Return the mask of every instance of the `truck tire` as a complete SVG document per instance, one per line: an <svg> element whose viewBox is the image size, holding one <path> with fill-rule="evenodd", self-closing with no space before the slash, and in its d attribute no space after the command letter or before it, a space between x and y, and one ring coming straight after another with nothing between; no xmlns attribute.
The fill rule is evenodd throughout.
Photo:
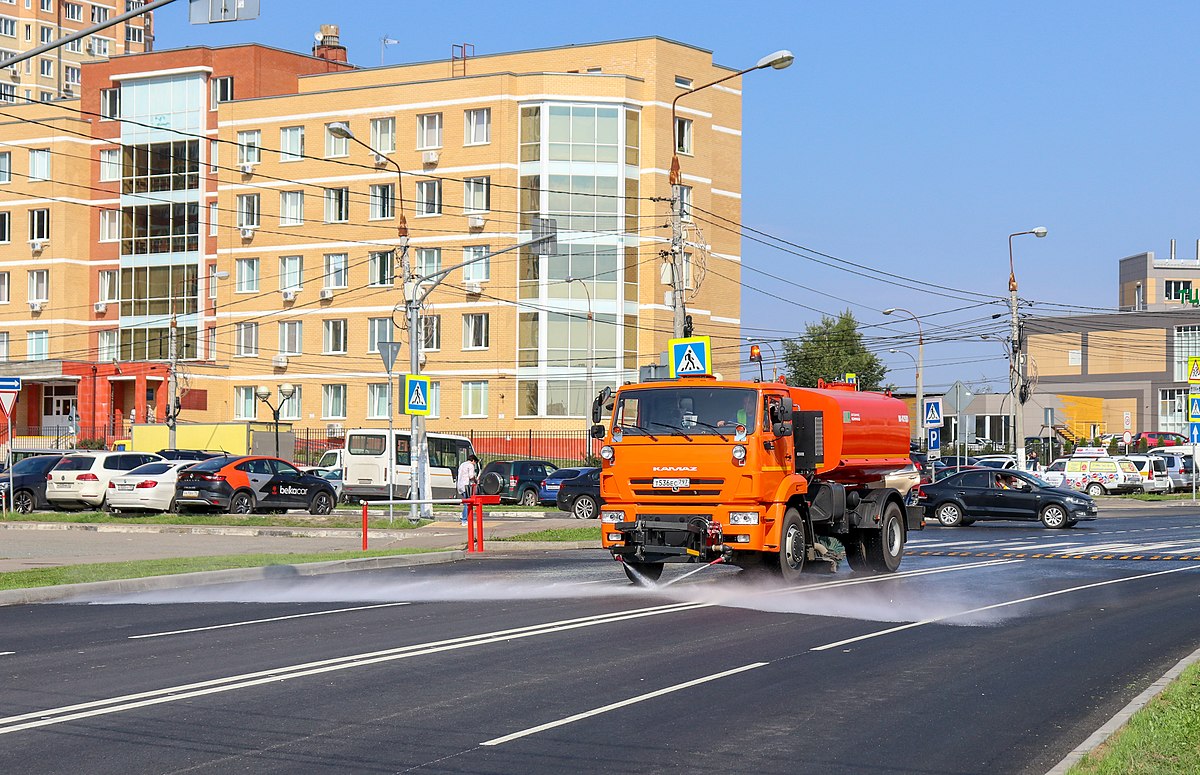
<svg viewBox="0 0 1200 775"><path fill-rule="evenodd" d="M807 548L804 523L798 510L790 506L786 511L781 527L779 551L775 559L773 570L787 583L795 583L801 580L804 569Z"/></svg>
<svg viewBox="0 0 1200 775"><path fill-rule="evenodd" d="M621 563L624 571L631 582L638 586L648 587L654 585L661 576L663 568L662 563L645 563L626 561Z"/></svg>
<svg viewBox="0 0 1200 775"><path fill-rule="evenodd" d="M879 529L866 531L862 538L863 550L870 570L876 573L894 573L900 567L905 545L905 525L903 513L898 505L890 501L885 507Z"/></svg>

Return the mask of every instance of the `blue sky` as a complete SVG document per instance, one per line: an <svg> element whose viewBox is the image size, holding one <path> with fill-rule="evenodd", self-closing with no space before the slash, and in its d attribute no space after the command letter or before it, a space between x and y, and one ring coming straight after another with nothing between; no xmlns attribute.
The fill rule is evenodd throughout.
<svg viewBox="0 0 1200 775"><path fill-rule="evenodd" d="M1170 238L1177 238L1181 257L1195 254L1198 169L1196 142L1200 4L1181 2L765 2L748 6L711 2L508 3L264 0L259 21L190 27L183 1L158 11L157 48L253 41L306 52L320 23L338 23L352 63L378 65L382 34L402 41L386 51L386 63L448 58L452 43L472 42L478 54L652 35L667 37L712 50L717 63L741 69L774 49L790 48L798 58L788 70L755 72L744 79L743 225L832 257L820 261L861 271L866 277L749 240L743 241L743 325L747 333L776 339L802 330L815 316L792 302L833 313L849 308L864 325L873 345L893 370L888 379L905 388L913 385L912 361L887 349L896 345L915 354L914 326L878 314L883 307L900 306L926 317L926 392L955 381L991 378L1000 391L1008 387L1002 345L978 339L979 330L1007 336L1007 303L986 305L978 293L1007 299L1008 234L1041 225L1050 229L1047 238L1017 237L1014 250L1021 298L1033 302L1033 314L1066 314L1071 307L1116 308L1117 259L1149 249L1166 256ZM812 290L785 285L754 270L786 278ZM901 283L873 272L880 269L916 281Z"/></svg>

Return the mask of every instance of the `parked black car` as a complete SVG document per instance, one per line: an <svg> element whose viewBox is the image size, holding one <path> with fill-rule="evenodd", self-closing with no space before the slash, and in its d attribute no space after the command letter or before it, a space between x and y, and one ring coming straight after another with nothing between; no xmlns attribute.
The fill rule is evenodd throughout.
<svg viewBox="0 0 1200 775"><path fill-rule="evenodd" d="M1029 473L1013 470L975 469L948 476L938 482L920 485L919 497L927 520L935 520L945 527L966 526L977 520L1040 520L1046 528L1072 528L1077 522L1096 518L1097 510L1094 500L1086 494L1072 490L1056 488Z"/></svg>
<svg viewBox="0 0 1200 775"><path fill-rule="evenodd" d="M534 460L511 460L507 461L493 461L485 466L479 477L479 486L483 493L489 495L499 495L502 502L532 506L539 505L539 492L542 482L558 467L546 461Z"/></svg>
<svg viewBox="0 0 1200 775"><path fill-rule="evenodd" d="M165 449L160 451L156 454L167 460L189 460L202 461L224 456L226 453L199 450L177 449Z"/></svg>
<svg viewBox="0 0 1200 775"><path fill-rule="evenodd" d="M0 490L6 498L10 479L12 483L13 509L19 513L29 513L36 509L46 509L53 508L46 499L47 474L64 456L51 454L26 457L14 463L12 469L0 476Z"/></svg>
<svg viewBox="0 0 1200 775"><path fill-rule="evenodd" d="M599 517L600 495L600 468L583 468L578 476L563 482L558 489L556 504L560 510L570 512L576 519L591 519Z"/></svg>

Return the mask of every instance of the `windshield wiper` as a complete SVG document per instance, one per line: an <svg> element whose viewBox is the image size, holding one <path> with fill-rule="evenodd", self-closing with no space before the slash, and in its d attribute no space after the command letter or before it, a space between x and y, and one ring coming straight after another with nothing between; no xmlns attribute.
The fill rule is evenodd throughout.
<svg viewBox="0 0 1200 775"><path fill-rule="evenodd" d="M653 425L669 429L676 432L671 435L681 435L689 441L693 440L691 436L686 433L682 427L651 421L647 421L649 425Z"/></svg>
<svg viewBox="0 0 1200 775"><path fill-rule="evenodd" d="M700 421L696 420L695 424L700 426L714 430L722 439L724 441L729 441L728 437L717 428L719 427Z"/></svg>
<svg viewBox="0 0 1200 775"><path fill-rule="evenodd" d="M658 437L654 435L644 428L636 426L628 427L622 425L618 425L615 427L623 432L627 432L635 430L651 438L652 440L657 441Z"/></svg>

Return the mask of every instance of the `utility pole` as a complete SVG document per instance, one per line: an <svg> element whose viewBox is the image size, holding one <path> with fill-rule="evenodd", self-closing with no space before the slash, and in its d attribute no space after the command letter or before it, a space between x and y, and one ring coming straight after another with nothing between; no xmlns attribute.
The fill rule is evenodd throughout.
<svg viewBox="0 0 1200 775"><path fill-rule="evenodd" d="M672 234L671 239L671 278L672 282L673 334L674 338L681 338L685 336L686 314L684 296L683 207L682 185L675 179L672 186L671 217Z"/></svg>
<svg viewBox="0 0 1200 775"><path fill-rule="evenodd" d="M1036 227L1032 230L1009 234L1010 271L1009 290L1011 350L1010 365L1010 382L1014 431L1014 448L1018 470L1026 470L1024 437L1023 407L1020 397L1022 383L1020 325L1018 314L1018 286L1015 276L1012 242L1013 237L1028 234L1043 238L1048 233L1046 227Z"/></svg>
<svg viewBox="0 0 1200 775"><path fill-rule="evenodd" d="M169 335L169 361L168 384L169 403L167 409L166 418L169 434L168 449L176 449L177 394L178 390L177 372L178 356L178 332L176 315L172 314Z"/></svg>

